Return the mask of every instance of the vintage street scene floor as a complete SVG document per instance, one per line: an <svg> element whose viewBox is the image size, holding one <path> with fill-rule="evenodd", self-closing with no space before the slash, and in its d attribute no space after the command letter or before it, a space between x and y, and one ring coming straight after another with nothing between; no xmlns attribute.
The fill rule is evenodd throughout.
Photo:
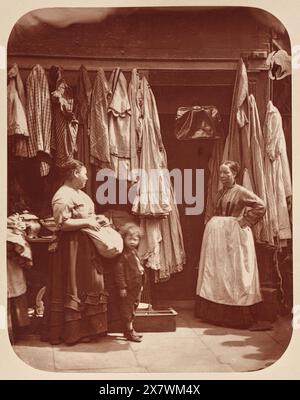
<svg viewBox="0 0 300 400"><path fill-rule="evenodd" d="M205 323L194 317L191 302L175 302L174 308L177 312L175 332L166 332L144 333L142 343L129 342L120 334L109 334L108 336L89 343L81 343L73 346L59 345L54 346L40 341L39 336L35 335L28 335L14 345L14 351L24 362L37 369L56 372L91 372L130 373L203 372L239 372L256 371L270 366L282 356L288 346L292 332L291 320L287 317L279 317L273 325L272 330L264 331L255 331L231 329L219 327Z"/></svg>

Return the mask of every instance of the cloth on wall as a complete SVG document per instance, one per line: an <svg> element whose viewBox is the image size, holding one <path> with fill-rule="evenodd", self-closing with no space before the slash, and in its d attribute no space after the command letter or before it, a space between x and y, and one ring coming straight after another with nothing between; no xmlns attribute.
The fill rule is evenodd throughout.
<svg viewBox="0 0 300 400"><path fill-rule="evenodd" d="M131 170L135 170L139 168L139 160L138 153L141 141L143 124L142 103L141 79L137 69L133 69L131 75L131 80L129 84L128 90L128 94L130 105L131 110L130 129L130 150Z"/></svg>
<svg viewBox="0 0 300 400"><path fill-rule="evenodd" d="M131 169L130 157L131 153L130 148L130 136L131 129L130 125L131 115L131 110L128 96L126 79L120 68L116 68L112 73L110 78L109 85L111 89L111 99L109 103L108 110L109 145L111 161L111 166L116 176L120 179L127 179ZM118 171L120 167L122 170Z"/></svg>
<svg viewBox="0 0 300 400"><path fill-rule="evenodd" d="M226 139L222 161L231 160L235 161L239 163L242 171L247 167L248 171L253 182L250 154L247 150L250 146L249 117L248 83L247 71L244 63L241 58L238 64L233 95L229 126L229 131ZM243 177L239 176L236 178L237 183L241 183Z"/></svg>
<svg viewBox="0 0 300 400"><path fill-rule="evenodd" d="M146 267L155 270L159 270L161 267L161 247L162 235L160 221L159 219L147 218L143 218L140 222L140 226L144 233L139 245L138 252L140 259L144 261Z"/></svg>
<svg viewBox="0 0 300 400"><path fill-rule="evenodd" d="M35 65L29 75L26 82L27 100L26 107L27 121L29 133L28 148L28 157L36 157L39 152L50 154L51 130L51 123L52 119L50 95L48 81L44 69L39 65ZM40 167L40 172L42 176L48 175L50 168L49 163L42 161Z"/></svg>
<svg viewBox="0 0 300 400"><path fill-rule="evenodd" d="M143 77L141 83L143 98L143 124L141 141L140 160L139 168L143 172L139 178L137 186L137 194L133 202L132 213L145 217L163 217L169 215L171 210L170 199L170 185L164 159L164 149L161 136L159 118L153 93L145 77Z"/></svg>
<svg viewBox="0 0 300 400"><path fill-rule="evenodd" d="M253 179L251 183L252 185L253 191L267 206L268 202L267 190L265 178L263 155L265 146L257 107L255 99L253 95L249 95L249 123L250 145L250 149L243 149L244 151L248 151L251 157L251 167L252 174L249 174ZM267 212L262 219L253 227L254 236L257 242L274 244L272 229Z"/></svg>
<svg viewBox="0 0 300 400"><path fill-rule="evenodd" d="M86 184L85 190L88 195L92 198L92 174L90 162L89 118L91 97L92 91L92 87L88 72L82 64L79 71L79 75L77 84L76 101L76 116L79 122L77 140L77 151L76 158L82 162L85 166L87 168L88 180Z"/></svg>
<svg viewBox="0 0 300 400"><path fill-rule="evenodd" d="M170 198L171 202L171 213L165 218L160 220L161 233L163 239L160 243L161 261L161 268L157 271L155 271L155 275L156 281L165 281L169 279L172 274L182 271L185 263L186 263L186 256L184 247L183 236L178 209L174 199L175 199L172 187L171 188L171 194Z"/></svg>
<svg viewBox="0 0 300 400"><path fill-rule="evenodd" d="M139 254L142 260L146 259L146 266L154 270L155 282L168 280L172 274L181 271L185 262L185 255L182 232L178 210L174 198L174 193L169 181L167 190L162 186L158 187L158 192L151 193L151 190L157 189L147 182L143 183L140 176L138 184L138 194L133 204L132 212L146 218L141 218L141 226L145 232L141 240L139 248ZM136 101L138 101L143 118L141 119L142 125L137 137L138 141L138 149L140 147L139 168L147 172L154 170L159 175L163 173L162 171L167 171L167 159L161 135L159 118L155 99L152 91L145 77L142 77L136 93ZM154 198L161 200L163 196L160 192L164 191L168 194L166 203L154 202L150 201ZM161 180L160 185L166 184L165 180Z"/></svg>
<svg viewBox="0 0 300 400"><path fill-rule="evenodd" d="M52 113L52 132L51 147L54 154L56 165L61 166L66 162L73 159L74 153L76 146L78 127L78 121L75 117L74 110L74 99L73 90L67 83L63 76L63 71L61 67L52 66L49 75L49 79L54 88L56 89L51 92L52 106L53 104Z"/></svg>
<svg viewBox="0 0 300 400"><path fill-rule="evenodd" d="M289 165L287 161L285 138L282 126L282 118L277 108L270 101L268 102L263 131L265 143L265 174L267 179L268 197L270 203L275 208L268 207L268 210L273 229L274 236L278 236L281 241L291 238L291 229L289 216L286 198L292 193Z"/></svg>
<svg viewBox="0 0 300 400"><path fill-rule="evenodd" d="M28 157L27 142L29 134L28 130L26 114L26 101L24 88L17 64L14 64L8 72L7 99L7 107L8 113L7 117L8 125L8 136L13 139L13 153L17 156L24 157Z"/></svg>
<svg viewBox="0 0 300 400"><path fill-rule="evenodd" d="M204 222L205 224L213 217L216 205L215 202L218 190L219 190L219 168L221 164L224 150L224 138L218 140L214 143L212 153L208 163L209 175L207 194L207 199L205 213L205 217Z"/></svg>
<svg viewBox="0 0 300 400"><path fill-rule="evenodd" d="M95 165L101 168L106 168L110 167L110 153L109 142L108 119L108 105L110 94L110 88L102 68L98 68L93 87L91 101L90 124L90 162Z"/></svg>

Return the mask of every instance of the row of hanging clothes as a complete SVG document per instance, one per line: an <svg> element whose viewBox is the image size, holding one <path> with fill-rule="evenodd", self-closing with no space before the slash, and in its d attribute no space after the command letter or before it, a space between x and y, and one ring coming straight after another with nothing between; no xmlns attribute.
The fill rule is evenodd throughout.
<svg viewBox="0 0 300 400"><path fill-rule="evenodd" d="M288 240L292 238L291 225L291 205L292 189L290 168L287 153L285 136L282 125L282 118L279 111L270 100L267 105L263 126L261 126L255 97L249 93L248 77L246 67L242 59L238 63L231 110L228 134L225 141L220 140L215 146L209 163L210 175L206 213L206 222L211 218L214 208L214 200L219 187L218 167L224 160L233 160L239 162L242 171L237 178L237 183L241 184L259 196L266 203L267 211L263 219L255 225L253 233L257 243L279 248L286 247Z"/></svg>
<svg viewBox="0 0 300 400"><path fill-rule="evenodd" d="M76 88L70 86L65 78L63 68L55 66L51 67L47 73L41 65L35 65L29 74L24 85L17 65L15 64L8 70L8 135L12 153L19 159L40 158L40 176L44 177L49 174L51 164L59 167L72 158L76 158L82 161L88 169L89 175L94 177L92 171L107 168L113 171L118 179L124 179L119 173L120 165L128 171L127 178L130 186L133 182L131 171L139 168L149 173L155 169L160 177L167 168L167 158L161 134L158 112L154 95L145 76L141 76L136 68L131 71L131 78L129 85L123 73L119 68L113 70L108 80L102 67L97 70L93 85L86 67L80 66ZM139 250L141 259L147 260L147 266L154 271L156 282L168 280L173 273L182 271L185 261L185 255L182 232L179 215L172 188L167 199L162 195L167 190L163 186L167 182L159 178L159 187L152 186L153 181L140 179L131 210L132 214L138 217L145 233L141 241ZM158 191L159 201L153 204L151 191ZM91 178L86 191L91 195L93 183Z"/></svg>

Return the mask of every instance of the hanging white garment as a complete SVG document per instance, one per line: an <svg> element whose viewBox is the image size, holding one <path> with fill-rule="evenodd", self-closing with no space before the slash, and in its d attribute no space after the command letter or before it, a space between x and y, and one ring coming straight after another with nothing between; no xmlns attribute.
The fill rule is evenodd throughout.
<svg viewBox="0 0 300 400"><path fill-rule="evenodd" d="M113 169L117 178L127 180L130 175L131 166L130 163L130 124L131 110L127 92L127 82L125 76L118 67L113 72L110 78L111 98L108 109L108 121L109 145L112 169ZM119 174L119 168L121 168L121 172Z"/></svg>
<svg viewBox="0 0 300 400"><path fill-rule="evenodd" d="M266 114L264 126L265 154L265 170L266 180L268 187L268 208L274 231L274 236L278 236L280 240L291 239L291 231L289 215L287 206L284 175L287 183L287 193L291 193L291 188L289 179L290 175L287 170L288 162L287 164L286 148L284 138L284 133L282 127L282 121L281 116L278 110L271 101L269 101ZM283 174L282 155L283 151L285 153L283 157L285 171ZM270 209L270 204L276 207L274 210Z"/></svg>

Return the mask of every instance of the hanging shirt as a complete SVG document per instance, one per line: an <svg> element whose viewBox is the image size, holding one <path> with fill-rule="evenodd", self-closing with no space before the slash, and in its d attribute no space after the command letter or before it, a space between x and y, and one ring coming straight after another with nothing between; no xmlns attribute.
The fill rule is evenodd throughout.
<svg viewBox="0 0 300 400"><path fill-rule="evenodd" d="M44 69L39 65L35 65L33 68L27 79L26 85L27 91L27 103L26 107L27 113L27 120L29 133L28 148L28 157L35 157L39 151L50 154L51 128L51 123L52 119L51 112L51 106L49 88L47 78ZM48 164L44 162L41 163L40 172L43 177L48 174L50 169Z"/></svg>

